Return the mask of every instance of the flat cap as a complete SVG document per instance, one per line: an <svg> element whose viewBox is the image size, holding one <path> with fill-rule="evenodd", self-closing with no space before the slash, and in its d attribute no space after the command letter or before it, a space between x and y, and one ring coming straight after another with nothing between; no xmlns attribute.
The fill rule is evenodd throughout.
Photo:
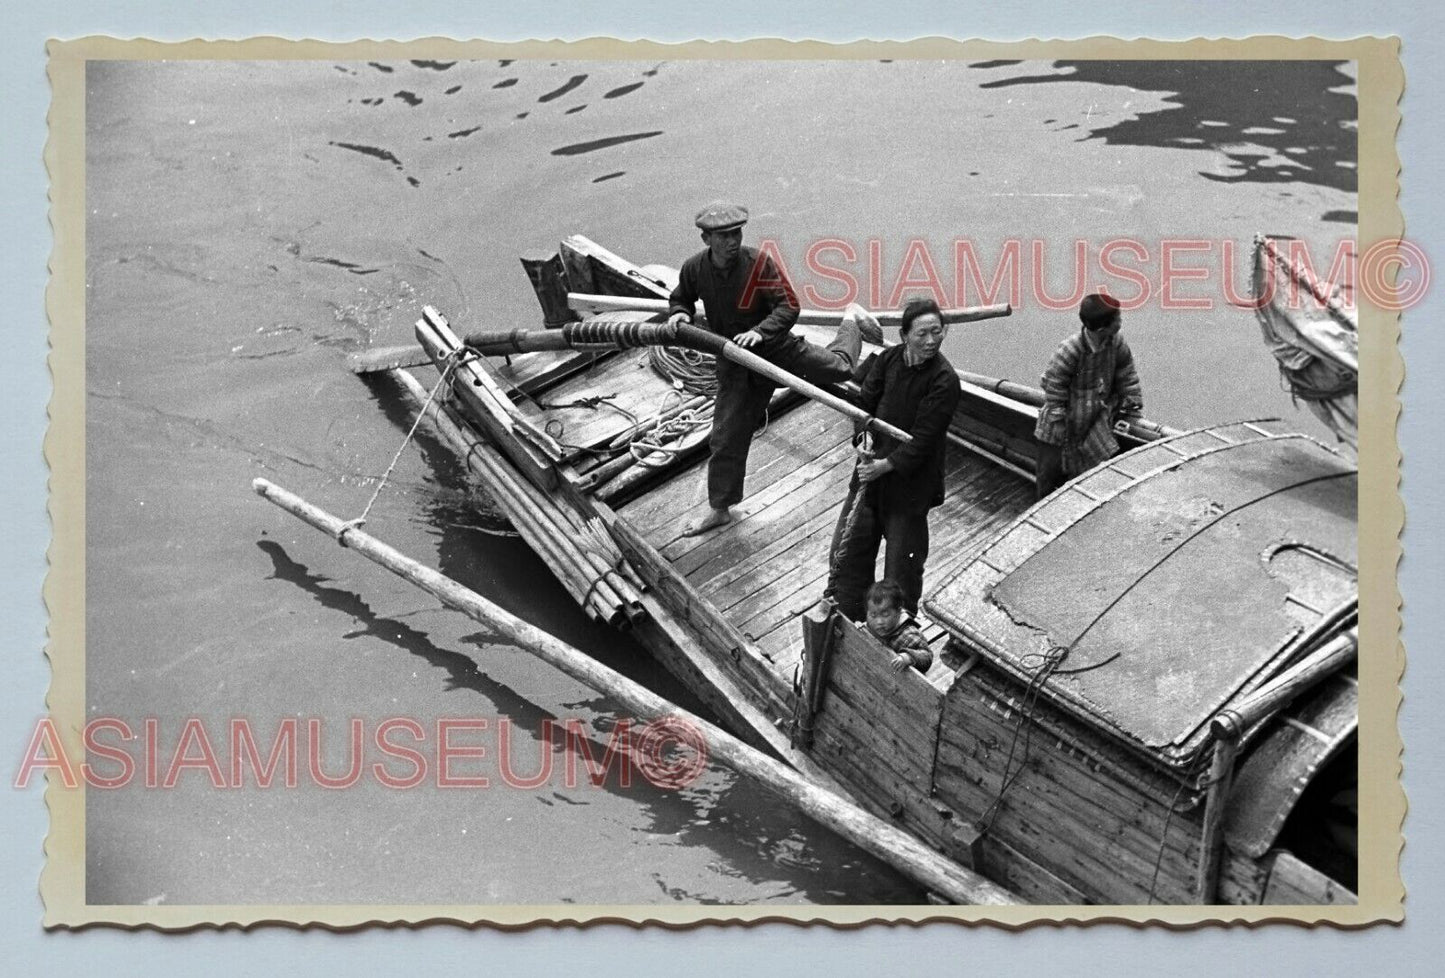
<svg viewBox="0 0 1445 978"><path fill-rule="evenodd" d="M744 206L714 200L699 211L695 219L696 226L704 231L725 231L740 227L747 222L750 213Z"/></svg>

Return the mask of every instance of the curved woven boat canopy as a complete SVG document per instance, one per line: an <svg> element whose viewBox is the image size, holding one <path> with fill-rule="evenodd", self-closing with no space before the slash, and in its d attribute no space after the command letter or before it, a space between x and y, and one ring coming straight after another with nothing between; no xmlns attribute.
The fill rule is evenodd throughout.
<svg viewBox="0 0 1445 978"><path fill-rule="evenodd" d="M1292 640L1357 597L1357 469L1341 456L1277 422L1244 422L1194 431L1141 446L1082 476L1025 513L930 594L924 605L932 616L987 659L1026 684L1046 673L1040 693L1061 708L1115 734L1172 767L1187 761L1207 739L1207 722L1231 700L1257 687L1287 664Z"/></svg>

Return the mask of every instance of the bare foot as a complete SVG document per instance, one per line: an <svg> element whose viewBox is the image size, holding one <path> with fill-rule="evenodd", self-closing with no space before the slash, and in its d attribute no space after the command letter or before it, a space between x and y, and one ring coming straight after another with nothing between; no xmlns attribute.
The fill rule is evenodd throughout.
<svg viewBox="0 0 1445 978"><path fill-rule="evenodd" d="M708 512L702 519L691 524L684 530L683 536L693 536L700 535L718 527L725 525L732 521L733 517L729 509L715 509L709 508Z"/></svg>

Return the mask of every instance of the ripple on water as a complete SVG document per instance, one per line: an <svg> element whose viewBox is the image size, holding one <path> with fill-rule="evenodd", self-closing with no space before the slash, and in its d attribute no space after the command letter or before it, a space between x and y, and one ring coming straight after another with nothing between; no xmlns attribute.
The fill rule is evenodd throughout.
<svg viewBox="0 0 1445 978"><path fill-rule="evenodd" d="M663 131L648 131L639 133L612 136L580 143L566 145L552 150L550 155L559 156L570 156L583 154L630 142L654 137L663 134Z"/></svg>
<svg viewBox="0 0 1445 978"><path fill-rule="evenodd" d="M575 89L585 82L588 76L584 74L577 74L572 76L562 85L538 98L538 103L547 103Z"/></svg>

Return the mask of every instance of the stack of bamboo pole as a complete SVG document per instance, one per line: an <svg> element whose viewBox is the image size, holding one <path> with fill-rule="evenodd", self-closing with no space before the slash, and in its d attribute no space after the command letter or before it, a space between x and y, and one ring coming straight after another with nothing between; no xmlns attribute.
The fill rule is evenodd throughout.
<svg viewBox="0 0 1445 978"><path fill-rule="evenodd" d="M540 555L570 594L591 615L614 626L626 627L646 614L641 603L642 582L602 527L586 523L579 515L556 502L517 474L500 454L470 431L451 406L432 401L425 413L436 429L485 485L525 541ZM417 406L427 405L428 393L416 379L402 369L389 372Z"/></svg>

